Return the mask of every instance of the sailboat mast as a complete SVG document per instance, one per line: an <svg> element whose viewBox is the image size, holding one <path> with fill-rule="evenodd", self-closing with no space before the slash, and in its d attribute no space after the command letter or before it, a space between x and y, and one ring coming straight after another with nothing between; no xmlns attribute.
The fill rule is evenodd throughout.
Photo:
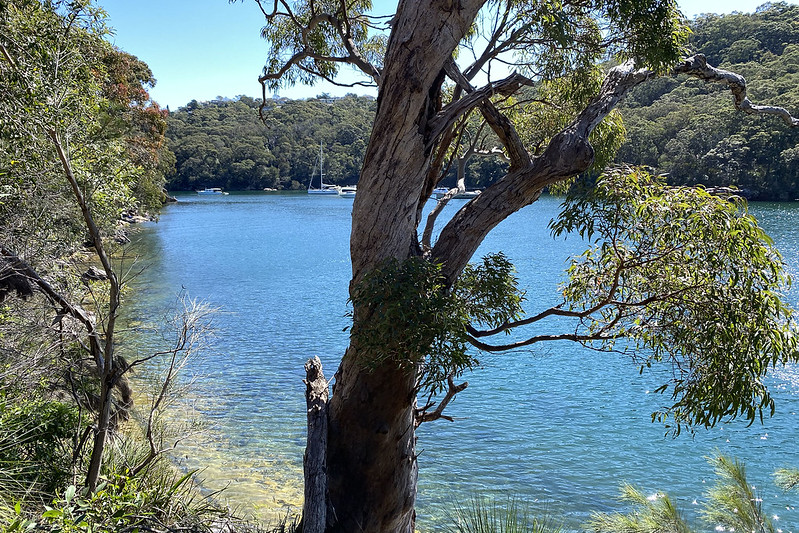
<svg viewBox="0 0 799 533"><path fill-rule="evenodd" d="M323 146L321 140L320 142L320 189L324 189L323 176L324 176L323 171Z"/></svg>

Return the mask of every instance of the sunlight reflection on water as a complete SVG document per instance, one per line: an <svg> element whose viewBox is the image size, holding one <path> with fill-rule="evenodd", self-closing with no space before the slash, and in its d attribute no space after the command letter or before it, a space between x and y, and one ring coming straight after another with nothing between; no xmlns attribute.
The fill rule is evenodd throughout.
<svg viewBox="0 0 799 533"><path fill-rule="evenodd" d="M225 311L216 317L217 339L199 367L199 410L213 428L204 439L180 447L177 460L186 469L201 468L208 490L227 487L223 494L232 504L261 517L273 517L300 503L305 424L303 361L319 354L330 378L347 343L346 295L350 272L348 253L350 203L341 199L283 195L235 194L221 198L182 196L180 204L167 208L160 222L141 233L141 245L151 266L143 275L130 314L156 318L181 289ZM763 486L764 506L780 510L780 524L796 524L799 515L770 481L773 469L799 463L795 440L799 426L799 368L777 368L770 378L777 397L778 415L763 426L733 423L673 439L664 436L664 428L650 422L649 414L669 399L648 392L658 385L654 375L642 375L622 356L590 352L572 345L554 344L544 349L481 357L482 366L466 378L471 384L448 409L456 421L424 424L419 434L419 530L432 532L445 523L454 500L464 502L478 493L503 500L510 494L564 519L566 529L578 529L592 511L618 510L618 485L626 479L650 492L666 491L691 515L693 501L700 502L714 475L703 457L720 450L746 461L752 482ZM501 249L516 264L522 285L528 290L528 311L554 304L566 257L581 250L579 239L553 241L545 225L557 212L558 200L546 197L495 228L477 255ZM780 247L793 273L799 272L799 210L792 204L752 205Z"/></svg>

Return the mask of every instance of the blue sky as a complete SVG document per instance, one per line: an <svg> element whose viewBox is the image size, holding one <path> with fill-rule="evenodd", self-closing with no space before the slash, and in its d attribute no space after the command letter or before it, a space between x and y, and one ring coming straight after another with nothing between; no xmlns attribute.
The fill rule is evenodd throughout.
<svg viewBox="0 0 799 533"><path fill-rule="evenodd" d="M150 91L154 100L174 110L194 99L201 101L240 95L260 96L260 86L257 79L261 72L266 54L266 42L260 39L260 29L264 24L261 12L252 0L241 1L231 4L224 0L98 0L109 15L109 22L116 32L110 39L115 45L145 61L151 67L158 84ZM752 12L763 0L679 0L682 10L689 18L701 13L728 13L733 11ZM352 92L363 94L368 91L362 88L348 89L322 84L313 87L297 86L280 90L280 95L292 98L307 98L326 92L336 95Z"/></svg>

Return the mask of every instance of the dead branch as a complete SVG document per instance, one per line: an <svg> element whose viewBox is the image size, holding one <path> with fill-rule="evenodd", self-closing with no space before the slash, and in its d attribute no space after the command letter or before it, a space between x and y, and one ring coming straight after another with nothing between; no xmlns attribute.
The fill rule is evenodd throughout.
<svg viewBox="0 0 799 533"><path fill-rule="evenodd" d="M746 81L744 77L736 73L716 68L708 64L703 54L697 54L686 59L674 69L674 74L685 74L702 80L708 83L715 83L726 85L731 91L735 108L748 114L771 114L780 117L787 126L792 127L799 127L799 118L793 117L789 111L781 107L753 104L747 97Z"/></svg>
<svg viewBox="0 0 799 533"><path fill-rule="evenodd" d="M417 428L424 422L428 422L440 419L444 419L450 421L455 421L452 417L443 414L444 410L457 394L468 388L468 382L464 382L458 385L455 385L453 377L450 373L447 379L448 383L448 389L446 395L439 403L434 411L428 413L427 409L431 408L435 404L430 402L422 408L415 410L414 427Z"/></svg>
<svg viewBox="0 0 799 533"><path fill-rule="evenodd" d="M167 358L166 369L161 373L160 382L150 403L145 430L145 437L149 447L147 455L131 468L131 477L135 477L149 466L157 457L175 448L187 435L183 434L166 446L162 445L165 436L157 434L157 419L164 410L168 401L175 395L176 379L202 347L208 331L211 316L216 310L207 305L181 296L183 310L169 321L176 327L174 342L169 349L157 352L149 356L140 358L132 362L128 368L138 365L156 358Z"/></svg>
<svg viewBox="0 0 799 533"><path fill-rule="evenodd" d="M324 376L321 361L316 356L305 363L306 377L305 381L306 387L307 422L308 426L306 451L304 458L305 497L302 516L303 524L302 531L310 533L323 533L326 527L327 515L327 483L326 479L327 461L326 455L327 445L327 436L328 383Z"/></svg>
<svg viewBox="0 0 799 533"><path fill-rule="evenodd" d="M97 432L87 474L86 483L92 493L95 489L99 476L106 436L110 428L112 393L120 376L114 366L114 332L120 300L120 283L105 250L101 233L93 218L87 201L73 172L69 157L62 145L58 132L54 129L48 129L47 131L60 161L66 178L71 186L76 200L80 208L86 226L93 241L93 245L108 278L109 292L108 314L105 325L105 345L102 351L102 357L97 359L103 364L100 368L101 393Z"/></svg>
<svg viewBox="0 0 799 533"><path fill-rule="evenodd" d="M100 336L93 319L89 315L82 307L73 304L51 286L48 282L41 278L31 266L12 251L0 244L0 254L13 271L23 276L37 287L52 303L61 309L55 319L59 321L65 316L69 316L80 322L86 330L90 343L88 350L94 360L100 373L104 369L104 363L100 341Z"/></svg>

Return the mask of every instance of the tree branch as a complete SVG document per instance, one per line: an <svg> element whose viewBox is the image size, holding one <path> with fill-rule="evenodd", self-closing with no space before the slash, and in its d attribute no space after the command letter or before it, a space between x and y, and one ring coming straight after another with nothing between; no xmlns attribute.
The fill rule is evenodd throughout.
<svg viewBox="0 0 799 533"><path fill-rule="evenodd" d="M531 161L529 153L511 122L499 111L489 99L483 99L480 103L480 110L485 120L498 137L505 148L511 169L527 167ZM470 82L460 71L452 60L445 65L448 76L456 83L457 88L464 91L468 94L475 92Z"/></svg>
<svg viewBox="0 0 799 533"><path fill-rule="evenodd" d="M726 85L732 92L735 108L748 114L770 114L779 116L789 127L799 127L799 118L793 117L790 112L781 107L760 105L753 104L748 98L745 78L738 74L714 67L708 64L704 55L698 54L686 59L674 69L674 74L685 74L702 80L708 83L716 83Z"/></svg>
<svg viewBox="0 0 799 533"><path fill-rule="evenodd" d="M105 250L101 233L92 216L87 202L73 173L69 159L61 144L59 136L55 130L49 130L49 134L53 143L67 179L71 186L82 213L84 221L91 236L95 250L102 265L109 282L110 289L109 298L109 310L108 321L106 325L106 342L105 351L106 366L112 365L113 343L113 333L117 316L117 311L120 304L120 286L116 273L111 264L110 259Z"/></svg>
<svg viewBox="0 0 799 533"><path fill-rule="evenodd" d="M454 279L472 256L483 239L497 224L513 213L535 201L547 185L564 180L588 169L593 161L594 151L587 139L590 133L618 103L627 92L650 77L651 73L646 70L635 70L631 62L610 70L598 94L578 116L563 130L552 138L543 153L522 165L511 166L507 175L496 182L458 212L442 231L433 249L433 256L444 264L443 272L447 279ZM509 150L510 158L514 161L514 154Z"/></svg>
<svg viewBox="0 0 799 533"><path fill-rule="evenodd" d="M418 428L421 423L437 420L442 418L449 421L454 421L452 417L443 414L444 410L457 394L468 388L468 382L464 382L458 385L455 385L452 374L447 377L448 383L448 390L445 396L438 405L435 410L427 413L427 409L435 405L430 403L419 409L415 409L414 418L414 427Z"/></svg>
<svg viewBox="0 0 799 533"><path fill-rule="evenodd" d="M347 8L345 0L340 0L340 7L343 14L345 14L343 24L338 19L335 24L342 39L343 44L348 51L352 64L359 68L363 72L372 78L379 88L381 82L381 78L379 70L364 58L360 52L352 37L350 19L346 16Z"/></svg>
<svg viewBox="0 0 799 533"><path fill-rule="evenodd" d="M516 92L522 86L533 86L533 81L520 74L515 73L499 81L490 83L479 89L474 89L461 73L453 61L448 61L444 68L448 76L455 81L457 85L466 91L467 95L449 104L431 120L427 127L428 131L427 140L428 146L436 141L441 133L470 111L479 105L481 109L494 107L487 100L494 95L510 95ZM519 150L521 142L516 143L514 138L513 142L509 141L506 147L511 158L511 164L515 163L514 156L519 153L518 160L526 161L522 154L527 154L524 149ZM491 113L486 119L491 127L497 131L495 124L501 120ZM505 145L506 128L502 128L500 138Z"/></svg>
<svg viewBox="0 0 799 533"><path fill-rule="evenodd" d="M472 337L467 337L470 344L483 351L490 352L494 352L507 351L521 348L545 341L558 341L565 340L583 343L600 340L610 340L620 337L617 335L604 335L600 333L586 335L572 334L540 335L531 337L522 341L501 345L491 345L478 340Z"/></svg>
<svg viewBox="0 0 799 533"><path fill-rule="evenodd" d="M270 13L265 9L260 0L256 0L268 24L274 24L276 18L280 16L289 18L299 34L301 49L295 51L291 57L283 63L276 72L266 72L258 78L262 88L262 104L260 110L262 114L266 99L267 82L281 79L292 67L296 67L311 74L325 79L341 86L369 85L363 82L358 82L350 84L343 84L335 82L329 77L303 64L304 60L309 58L319 61L345 63L355 66L372 79L378 87L381 82L380 71L363 56L353 38L350 19L347 14L347 6L344 0L340 0L341 17L328 13L314 13L315 7L311 2L311 17L307 24L302 24L290 7L283 1L279 2L286 8L285 12L278 11L278 1L275 0ZM315 52L308 39L309 33L323 23L328 23L335 29L347 54L342 56L320 54Z"/></svg>
<svg viewBox="0 0 799 533"><path fill-rule="evenodd" d="M61 307L60 317L67 315L79 321L85 328L90 341L89 351L100 373L104 371L104 363L100 341L100 337L93 320L84 309L77 305L74 305L53 288L48 282L41 278L31 266L12 251L0 244L0 256L8 263L12 270L20 274L38 287L52 303Z"/></svg>

